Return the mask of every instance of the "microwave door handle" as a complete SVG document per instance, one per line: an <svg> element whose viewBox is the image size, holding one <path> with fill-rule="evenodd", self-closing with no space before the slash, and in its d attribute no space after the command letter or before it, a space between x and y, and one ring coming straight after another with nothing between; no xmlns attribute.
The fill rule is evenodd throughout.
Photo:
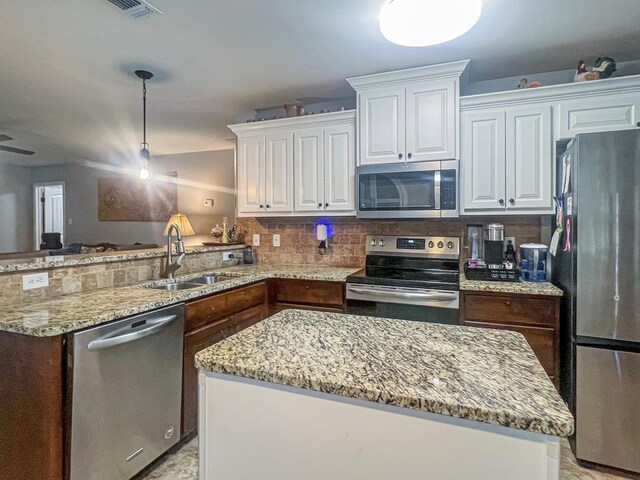
<svg viewBox="0 0 640 480"><path fill-rule="evenodd" d="M424 300L435 301L452 301L456 299L456 294L446 294L439 292L419 293L397 292L390 292L370 289L372 290L353 288L352 287L348 290L354 293L378 295L397 298Z"/></svg>
<svg viewBox="0 0 640 480"><path fill-rule="evenodd" d="M441 171L437 170L434 174L434 204L435 210L439 211L441 208Z"/></svg>

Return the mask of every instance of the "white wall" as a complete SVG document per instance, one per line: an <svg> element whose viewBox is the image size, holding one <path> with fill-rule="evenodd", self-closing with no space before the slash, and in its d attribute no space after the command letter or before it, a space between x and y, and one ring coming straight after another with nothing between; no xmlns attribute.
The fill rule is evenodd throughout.
<svg viewBox="0 0 640 480"><path fill-rule="evenodd" d="M191 244L212 238L207 235L216 223L222 223L222 216L228 216L230 222L234 222L234 150L223 150L159 156L152 158L152 171L157 175L177 170L178 178L178 207L180 212L188 216L198 236L185 238L185 243ZM64 181L66 190L66 216L72 223L67 225L65 244L80 242L89 244L107 242L122 244L131 244L136 242L164 244L166 240L163 233L166 222L98 222L98 178L118 177L118 174L92 167L79 165L55 165L57 166L39 167L33 169L34 182L45 182ZM204 199L213 198L215 202L214 207L203 207Z"/></svg>
<svg viewBox="0 0 640 480"><path fill-rule="evenodd" d="M29 168L15 165L0 163L0 253L29 251L33 249L33 209L31 172Z"/></svg>

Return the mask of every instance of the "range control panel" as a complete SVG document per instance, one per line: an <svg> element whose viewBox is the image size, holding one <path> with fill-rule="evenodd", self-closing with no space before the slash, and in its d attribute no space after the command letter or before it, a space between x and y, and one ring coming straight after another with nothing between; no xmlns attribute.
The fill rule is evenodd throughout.
<svg viewBox="0 0 640 480"><path fill-rule="evenodd" d="M425 237L403 236L385 236L369 235L365 238L367 243L366 250L367 254L419 254L420 256L446 258L450 259L455 258L459 258L460 252L460 239L457 237Z"/></svg>

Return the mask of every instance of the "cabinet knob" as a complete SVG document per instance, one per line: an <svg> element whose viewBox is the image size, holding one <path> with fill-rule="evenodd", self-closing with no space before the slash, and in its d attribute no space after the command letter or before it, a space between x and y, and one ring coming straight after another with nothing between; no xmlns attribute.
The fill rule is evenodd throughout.
<svg viewBox="0 0 640 480"><path fill-rule="evenodd" d="M640 122L639 123L638 121L637 126L640 127Z"/></svg>
<svg viewBox="0 0 640 480"><path fill-rule="evenodd" d="M504 205L504 199L499 199L498 201L500 205Z"/></svg>
<svg viewBox="0 0 640 480"><path fill-rule="evenodd" d="M269 204L267 204L266 206L267 210L269 208L271 208Z"/></svg>
<svg viewBox="0 0 640 480"><path fill-rule="evenodd" d="M322 203L318 203L318 207L322 207Z"/></svg>
<svg viewBox="0 0 640 480"><path fill-rule="evenodd" d="M510 198L509 201L510 204L513 205L515 204L515 200L512 198Z"/></svg>
<svg viewBox="0 0 640 480"><path fill-rule="evenodd" d="M329 203L325 203L324 205L325 207L329 207Z"/></svg>
<svg viewBox="0 0 640 480"><path fill-rule="evenodd" d="M412 158L412 154L410 151L407 155L407 158L410 159Z"/></svg>
<svg viewBox="0 0 640 480"><path fill-rule="evenodd" d="M399 159L402 159L403 158L403 154L401 153L399 153L398 156Z"/></svg>
<svg viewBox="0 0 640 480"><path fill-rule="evenodd" d="M264 206L265 205L261 204L260 203L259 208L264 208Z"/></svg>

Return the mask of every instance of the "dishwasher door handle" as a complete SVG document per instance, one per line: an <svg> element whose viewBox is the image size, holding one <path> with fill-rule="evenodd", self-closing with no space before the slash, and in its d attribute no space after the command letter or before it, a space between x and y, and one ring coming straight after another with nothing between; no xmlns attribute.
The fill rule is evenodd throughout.
<svg viewBox="0 0 640 480"><path fill-rule="evenodd" d="M170 315L147 321L146 323L151 325L143 329L132 332L122 334L115 336L106 335L103 337L92 341L88 343L87 348L91 351L103 349L127 343L149 336L162 330L178 318L178 315Z"/></svg>
<svg viewBox="0 0 640 480"><path fill-rule="evenodd" d="M430 293L420 293L398 292L394 292L375 290L360 289L351 287L347 290L354 293L385 296L389 297L409 299L419 300L440 301L451 301L456 300L457 296L454 294Z"/></svg>

